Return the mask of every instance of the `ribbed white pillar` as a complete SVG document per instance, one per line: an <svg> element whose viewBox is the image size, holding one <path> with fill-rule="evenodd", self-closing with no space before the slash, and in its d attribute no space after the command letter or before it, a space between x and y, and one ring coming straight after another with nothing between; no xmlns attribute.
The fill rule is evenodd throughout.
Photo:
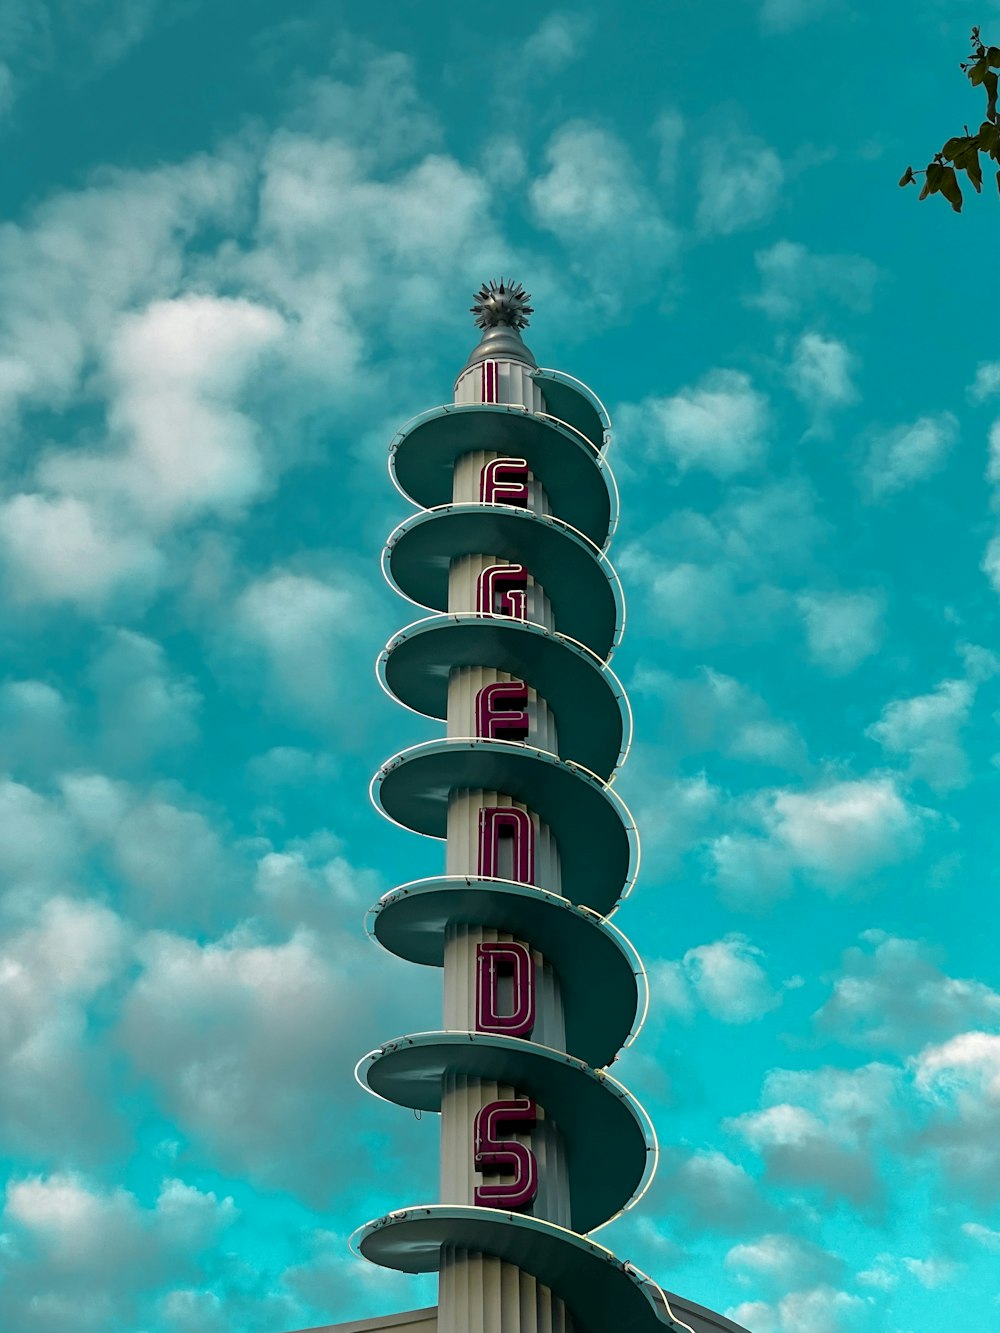
<svg viewBox="0 0 1000 1333"><path fill-rule="evenodd" d="M449 581L449 613L477 612L477 587L480 574L491 565L510 563L490 554L459 557L452 562ZM550 628L554 628L551 605L543 589L537 584L529 571L527 578L526 621Z"/></svg>
<svg viewBox="0 0 1000 1333"><path fill-rule="evenodd" d="M490 461L501 456L497 451L475 451L460 458L456 463L453 476L453 502L458 503L478 503L480 499L480 480L483 467ZM527 509L539 514L548 514L552 512L548 499L542 487L529 471Z"/></svg>
<svg viewBox="0 0 1000 1333"><path fill-rule="evenodd" d="M571 1320L561 1300L516 1267L491 1257L447 1246L442 1250L439 1285L438 1333L572 1333ZM441 1124L441 1200L446 1203L471 1204L480 1178L473 1165L473 1130L476 1113L491 1100L515 1096L520 1090L460 1075L448 1075L443 1090ZM444 1028L454 1030L475 1031L475 972L477 943L514 937L486 929L455 926L448 931L444 963ZM568 1227L571 1221L565 1149L558 1128L539 1106L539 1117L530 1139L538 1164L539 1188L530 1213ZM486 805L519 805L503 793L461 789L452 793L448 814L446 874L477 874L479 810ZM475 700L480 687L511 676L490 668L467 667L454 670L449 683L447 733L454 737L475 735ZM562 1001L554 970L537 951L533 951L536 964L536 1023L531 1040L565 1050L565 1032ZM449 582L449 612L476 612L477 581L483 569L499 560L486 551L453 561ZM542 397L527 368L516 362L498 362L498 400L544 411ZM549 829L529 810L535 827L535 883L558 893L561 885L558 850ZM479 503L481 470L497 453L480 452L462 457L455 466L453 500L457 503ZM546 702L529 689L529 744L556 753L558 745L555 721ZM546 595L528 574L526 619L553 629L552 608ZM455 397L457 403L482 403L483 370L477 365L458 378ZM543 489L529 473L528 507L540 515L551 512Z"/></svg>
<svg viewBox="0 0 1000 1333"><path fill-rule="evenodd" d="M531 412L545 412L544 398L530 368L524 362L499 360L493 363L497 368L497 390L494 398L490 401L484 393L486 378L483 373L483 366L481 362L463 371L456 381L454 396L455 403L461 405L482 403L488 401L527 407Z"/></svg>
<svg viewBox="0 0 1000 1333"><path fill-rule="evenodd" d="M439 1289L438 1333L547 1333L572 1333L572 1322L563 1302L525 1273L493 1257L470 1253L452 1246L443 1247Z"/></svg>
<svg viewBox="0 0 1000 1333"><path fill-rule="evenodd" d="M511 673L483 667L464 667L453 670L450 677L448 706L447 735L451 738L468 738L475 736L475 704L479 690L488 683L513 680ZM540 698L532 687L528 686L527 712L529 723L527 741L532 745L555 754L559 752L555 719L545 700Z"/></svg>
<svg viewBox="0 0 1000 1333"><path fill-rule="evenodd" d="M446 875L474 875L478 873L479 810L485 806L527 808L523 803L515 801L505 794L477 789L457 789L452 793L449 804L446 855ZM556 893L561 893L561 876L557 845L548 827L530 812L535 829L535 886ZM510 878L512 867L505 867L501 859L500 878ZM501 843L501 858L508 849Z"/></svg>

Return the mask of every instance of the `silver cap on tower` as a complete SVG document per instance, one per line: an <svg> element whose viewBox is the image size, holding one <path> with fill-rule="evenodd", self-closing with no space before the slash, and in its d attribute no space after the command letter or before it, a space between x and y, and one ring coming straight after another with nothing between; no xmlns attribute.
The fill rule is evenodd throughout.
<svg viewBox="0 0 1000 1333"><path fill-rule="evenodd" d="M475 304L470 308L476 319L476 323L483 331L483 338L470 355L465 370L485 360L516 360L535 368L538 363L522 340L520 330L527 326L533 310L529 304L530 296L520 283L507 282L501 277L499 283L492 280L482 285L474 298Z"/></svg>

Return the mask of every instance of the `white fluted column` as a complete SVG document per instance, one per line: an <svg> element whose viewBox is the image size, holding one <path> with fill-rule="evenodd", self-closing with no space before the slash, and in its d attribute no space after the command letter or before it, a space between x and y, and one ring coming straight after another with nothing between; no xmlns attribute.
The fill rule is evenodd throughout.
<svg viewBox="0 0 1000 1333"><path fill-rule="evenodd" d="M447 1245L442 1251L439 1284L438 1333L572 1333L571 1320L562 1301L514 1265ZM451 1073L442 1088L441 1143L441 1200L446 1203L471 1204L480 1178L474 1167L474 1121L479 1110L490 1101L517 1096L519 1089ZM495 930L456 925L447 932L444 963L444 1028L454 1030L475 1031L476 945L515 937ZM529 1212L562 1225L570 1225L570 1198L564 1145L557 1126L540 1106L530 1142L538 1164L539 1188ZM502 792L460 789L450 795L445 873L452 875L477 875L479 811L485 806L523 806ZM493 668L465 667L453 670L449 683L447 733L454 737L475 736L475 699L483 685L512 677ZM531 1040L565 1051L565 1026L558 978L539 951L532 950L536 968L536 1021ZM449 582L449 612L475 612L478 580L484 568L502 561L488 552L453 561ZM561 883L558 849L548 828L529 810L535 829L535 884L558 893ZM525 404L535 411L545 406L525 366L498 362L501 401ZM456 503L478 503L482 468L499 453L481 452L464 456L455 467L453 497ZM556 754L558 747L556 724L546 701L528 687L529 743ZM554 625L550 601L528 572L526 619L553 629ZM461 376L456 387L456 402L482 402L482 368L477 365ZM529 472L528 507L540 515L550 512L545 492Z"/></svg>
<svg viewBox="0 0 1000 1333"><path fill-rule="evenodd" d="M513 1266L492 1257L471 1253L453 1246L443 1246L439 1292L438 1333L572 1333L572 1321L562 1302L532 1277Z"/></svg>
<svg viewBox="0 0 1000 1333"><path fill-rule="evenodd" d="M454 400L457 405L477 404L487 402L524 406L533 412L542 412L546 410L543 396L529 366L521 361L508 361L500 359L492 363L497 369L495 380L484 374L482 361L469 367L458 377L455 385Z"/></svg>

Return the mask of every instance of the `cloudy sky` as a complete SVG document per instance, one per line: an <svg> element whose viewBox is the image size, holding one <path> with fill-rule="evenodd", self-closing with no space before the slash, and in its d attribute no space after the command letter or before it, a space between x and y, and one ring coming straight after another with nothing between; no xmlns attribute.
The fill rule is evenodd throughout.
<svg viewBox="0 0 1000 1333"><path fill-rule="evenodd" d="M1000 1283L1000 970L996 954L1000 769L1000 344L996 332L997 199L991 176L961 218L895 181L982 109L957 69L972 21L1000 30L997 1L730 0L712 9L691 0L491 12L428 0L372 5L264 0L3 0L0 28L0 654L0 1146L3 1156L0 1323L12 1333L268 1333L433 1302L431 1282L396 1278L351 1259L345 1238L369 1216L435 1196L436 1123L367 1099L351 1079L355 1059L385 1038L437 1024L440 977L383 955L362 934L364 909L392 885L439 870L441 847L388 826L368 805L367 778L392 750L437 732L381 695L371 665L386 638L415 614L384 587L377 564L383 538L408 512L384 472L388 438L411 415L445 400L474 339L468 298L483 278L513 272L535 296L530 343L541 362L584 378L611 408L624 514L613 551L629 600L628 634L614 661L636 710L637 742L619 783L644 836L643 873L619 921L649 965L653 1012L619 1072L652 1111L664 1150L652 1193L602 1238L669 1286L731 1313L758 1333L896 1333L994 1326Z"/></svg>

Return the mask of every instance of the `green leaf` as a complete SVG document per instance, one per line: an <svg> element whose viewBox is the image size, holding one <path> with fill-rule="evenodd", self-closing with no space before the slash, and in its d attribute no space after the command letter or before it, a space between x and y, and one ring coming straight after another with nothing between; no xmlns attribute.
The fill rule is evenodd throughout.
<svg viewBox="0 0 1000 1333"><path fill-rule="evenodd" d="M998 170L996 178L997 180L998 192L1000 192L1000 170Z"/></svg>
<svg viewBox="0 0 1000 1333"><path fill-rule="evenodd" d="M997 121L998 74L989 69L983 79L983 83L987 90L988 102L987 115L990 120Z"/></svg>
<svg viewBox="0 0 1000 1333"><path fill-rule="evenodd" d="M925 199L930 195L939 191L941 187L941 183L945 168L941 163L932 162L927 165L924 185L919 196L921 200Z"/></svg>
<svg viewBox="0 0 1000 1333"><path fill-rule="evenodd" d="M949 139L944 145L942 151L943 156L950 161L954 161L966 151L973 142L972 136L960 136Z"/></svg>
<svg viewBox="0 0 1000 1333"><path fill-rule="evenodd" d="M965 170L970 180L977 192L981 192L982 174L978 150L978 139L969 137L965 142L965 146L959 152L955 153L953 159L956 170Z"/></svg>
<svg viewBox="0 0 1000 1333"><path fill-rule="evenodd" d="M949 166L942 169L942 176L939 188L941 193L951 204L954 211L961 212L963 199L961 191L954 168Z"/></svg>
<svg viewBox="0 0 1000 1333"><path fill-rule="evenodd" d="M986 59L989 65L994 68L1000 68L1000 47L994 46L990 46L986 53Z"/></svg>
<svg viewBox="0 0 1000 1333"><path fill-rule="evenodd" d="M989 70L989 65L985 57L976 61L967 71L967 75L973 86L978 86L982 84Z"/></svg>
<svg viewBox="0 0 1000 1333"><path fill-rule="evenodd" d="M981 124L978 136L980 150L987 153L996 161L1000 162L1000 126L990 121L986 121Z"/></svg>
<svg viewBox="0 0 1000 1333"><path fill-rule="evenodd" d="M908 166L898 183L900 187L902 187L915 182L915 177L913 171L912 166Z"/></svg>

